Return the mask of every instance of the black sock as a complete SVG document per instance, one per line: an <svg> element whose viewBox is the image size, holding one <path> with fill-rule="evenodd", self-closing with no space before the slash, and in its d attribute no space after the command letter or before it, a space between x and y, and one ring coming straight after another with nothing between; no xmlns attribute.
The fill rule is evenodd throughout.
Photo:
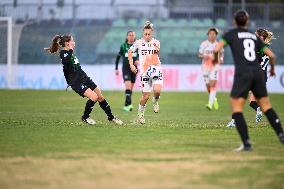
<svg viewBox="0 0 284 189"><path fill-rule="evenodd" d="M259 107L256 101L251 101L249 105L250 105L250 107L254 109L256 112L258 107Z"/></svg>
<svg viewBox="0 0 284 189"><path fill-rule="evenodd" d="M237 130L240 136L245 147L250 147L251 145L249 141L248 130L246 122L244 118L243 113L239 112L238 113L234 113L232 116L232 117L235 121Z"/></svg>
<svg viewBox="0 0 284 189"><path fill-rule="evenodd" d="M96 102L93 101L89 99L86 103L84 112L83 117L85 119L89 118L89 116L93 109L93 105L94 106Z"/></svg>
<svg viewBox="0 0 284 189"><path fill-rule="evenodd" d="M271 125L278 136L282 133L283 133L283 129L279 118L276 113L271 107L270 109L265 112L265 114L270 124Z"/></svg>
<svg viewBox="0 0 284 189"><path fill-rule="evenodd" d="M131 99L132 91L128 89L126 90L125 91L125 99L126 97L125 102L125 106L131 105L132 101L131 103Z"/></svg>
<svg viewBox="0 0 284 189"><path fill-rule="evenodd" d="M107 115L108 116L108 120L111 120L115 117L113 115L110 107L106 100L105 99L101 102L99 102L100 107L102 108Z"/></svg>

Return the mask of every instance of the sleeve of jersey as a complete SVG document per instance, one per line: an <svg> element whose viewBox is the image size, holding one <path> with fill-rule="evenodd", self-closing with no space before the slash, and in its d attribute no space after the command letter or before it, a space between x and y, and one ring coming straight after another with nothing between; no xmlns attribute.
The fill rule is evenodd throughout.
<svg viewBox="0 0 284 189"><path fill-rule="evenodd" d="M231 34L228 32L224 34L220 40L221 41L223 42L225 46L228 44L230 44L231 40Z"/></svg>
<svg viewBox="0 0 284 189"><path fill-rule="evenodd" d="M263 46L260 50L261 53L264 53L264 50L269 47L265 45L266 46Z"/></svg>
<svg viewBox="0 0 284 189"><path fill-rule="evenodd" d="M121 44L120 50L118 54L119 56L123 56L124 55L123 50L123 46Z"/></svg>
<svg viewBox="0 0 284 189"><path fill-rule="evenodd" d="M138 47L138 40L134 42L134 43L130 48L132 51L133 52L137 51Z"/></svg>
<svg viewBox="0 0 284 189"><path fill-rule="evenodd" d="M73 51L71 48L70 50L66 52L67 51L61 52L60 53L60 58L65 62L69 62L73 53Z"/></svg>
<svg viewBox="0 0 284 189"><path fill-rule="evenodd" d="M261 53L262 54L266 48L267 48L269 47L265 44L263 42L260 38L257 38L257 42L260 54Z"/></svg>
<svg viewBox="0 0 284 189"><path fill-rule="evenodd" d="M159 50L160 51L161 46L160 45L160 41L157 40L157 47Z"/></svg>
<svg viewBox="0 0 284 189"><path fill-rule="evenodd" d="M202 42L199 48L198 52L201 54L205 53L204 52L204 43Z"/></svg>
<svg viewBox="0 0 284 189"><path fill-rule="evenodd" d="M136 50L137 55L134 59L134 61L139 61L139 57L138 50Z"/></svg>

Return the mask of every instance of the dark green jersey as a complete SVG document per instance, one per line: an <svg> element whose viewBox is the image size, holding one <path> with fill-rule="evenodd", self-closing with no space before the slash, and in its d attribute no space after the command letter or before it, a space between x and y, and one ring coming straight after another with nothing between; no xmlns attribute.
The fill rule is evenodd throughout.
<svg viewBox="0 0 284 189"><path fill-rule="evenodd" d="M70 84L74 83L78 81L82 75L85 75L85 73L81 68L80 64L77 58L73 52L73 50L69 49L71 50L62 50L60 51L60 55L61 61L63 65L63 69L64 75L68 84Z"/></svg>
<svg viewBox="0 0 284 189"><path fill-rule="evenodd" d="M126 42L124 43L120 46L120 50L117 56L116 61L116 70L118 67L118 65L120 57L124 58L123 59L123 67L131 67L129 66L128 55L128 51L132 45L133 44L129 44ZM133 53L132 54L134 63L137 59L138 61L138 53L137 51Z"/></svg>

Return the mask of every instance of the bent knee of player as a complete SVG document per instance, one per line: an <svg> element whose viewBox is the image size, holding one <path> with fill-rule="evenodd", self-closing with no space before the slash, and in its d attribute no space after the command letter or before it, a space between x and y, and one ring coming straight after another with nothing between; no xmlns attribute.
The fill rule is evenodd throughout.
<svg viewBox="0 0 284 189"><path fill-rule="evenodd" d="M125 81L125 88L127 89L131 89L132 88L132 84L131 81Z"/></svg>
<svg viewBox="0 0 284 189"><path fill-rule="evenodd" d="M258 103L262 111L265 112L271 108L271 104L269 98L267 97L264 97L257 99L257 103Z"/></svg>
<svg viewBox="0 0 284 189"><path fill-rule="evenodd" d="M87 89L84 94L84 96L88 97L89 99L95 102L98 100L98 96L95 92L90 89Z"/></svg>
<svg viewBox="0 0 284 189"><path fill-rule="evenodd" d="M98 101L101 102L105 100L104 96L103 95L99 95L98 97Z"/></svg>
<svg viewBox="0 0 284 189"><path fill-rule="evenodd" d="M101 102L105 99L101 92L101 91L97 86L94 90L95 93L98 97L98 101Z"/></svg>
<svg viewBox="0 0 284 189"><path fill-rule="evenodd" d="M154 93L160 93L162 88L162 86L160 85L154 85L153 89L154 91Z"/></svg>
<svg viewBox="0 0 284 189"><path fill-rule="evenodd" d="M231 108L233 113L239 112L243 112L243 107L245 103L246 99L242 98L231 98L230 102L231 104Z"/></svg>
<svg viewBox="0 0 284 189"><path fill-rule="evenodd" d="M144 93L143 92L142 97L144 100L148 100L150 96L150 93Z"/></svg>
<svg viewBox="0 0 284 189"><path fill-rule="evenodd" d="M218 80L211 80L209 84L210 88L215 89L216 89L217 81Z"/></svg>
<svg viewBox="0 0 284 189"><path fill-rule="evenodd" d="M217 89L218 88L214 85L212 86L210 86L210 91L216 91Z"/></svg>

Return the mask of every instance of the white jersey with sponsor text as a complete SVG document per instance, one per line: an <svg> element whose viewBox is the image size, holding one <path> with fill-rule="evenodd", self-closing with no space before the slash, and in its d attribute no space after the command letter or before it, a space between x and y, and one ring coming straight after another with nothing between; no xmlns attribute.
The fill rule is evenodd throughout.
<svg viewBox="0 0 284 189"><path fill-rule="evenodd" d="M152 38L151 41L147 42L142 38L135 41L131 48L132 52L134 52L138 49L139 58L140 68L140 74L142 75L147 71L150 66L154 65L156 66L160 66L161 64L160 60L158 55L160 47L160 43L159 40Z"/></svg>
<svg viewBox="0 0 284 189"><path fill-rule="evenodd" d="M211 69L213 68L213 60L214 54L213 56L213 51L215 47L218 43L216 40L214 43L209 42L211 41L206 40L202 42L199 49L199 53L204 55L205 57L204 59L203 57L202 63L203 67Z"/></svg>

